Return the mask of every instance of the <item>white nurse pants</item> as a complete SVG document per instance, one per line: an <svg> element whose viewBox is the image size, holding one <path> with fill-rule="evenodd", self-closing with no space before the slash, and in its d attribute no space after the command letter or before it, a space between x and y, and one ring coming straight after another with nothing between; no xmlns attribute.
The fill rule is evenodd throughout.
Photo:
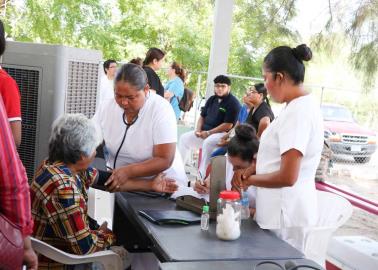
<svg viewBox="0 0 378 270"><path fill-rule="evenodd" d="M278 237L297 249L303 253L304 253L305 245L306 234L308 233L309 229L306 227L285 227L284 225L284 221L283 214L281 211L281 224L282 228L278 229L276 229L270 230Z"/></svg>

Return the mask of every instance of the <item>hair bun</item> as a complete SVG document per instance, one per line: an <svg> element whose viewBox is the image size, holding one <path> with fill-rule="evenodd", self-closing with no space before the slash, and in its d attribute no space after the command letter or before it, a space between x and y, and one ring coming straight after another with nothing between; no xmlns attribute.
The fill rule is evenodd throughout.
<svg viewBox="0 0 378 270"><path fill-rule="evenodd" d="M308 61L312 59L312 52L310 48L305 44L300 44L302 45L298 45L296 48L292 48L293 55L299 60L302 61Z"/></svg>
<svg viewBox="0 0 378 270"><path fill-rule="evenodd" d="M256 132L253 126L252 126L248 124L239 124L235 129L235 136L239 139L245 141L249 141L253 140L256 136Z"/></svg>

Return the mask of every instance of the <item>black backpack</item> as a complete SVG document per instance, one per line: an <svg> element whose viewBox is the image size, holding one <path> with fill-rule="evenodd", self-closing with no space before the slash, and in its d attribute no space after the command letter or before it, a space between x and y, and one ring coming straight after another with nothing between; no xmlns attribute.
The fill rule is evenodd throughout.
<svg viewBox="0 0 378 270"><path fill-rule="evenodd" d="M179 99L178 102L180 104L178 104L181 111L186 112L187 112L192 108L194 101L195 96L193 91L187 88L185 88L184 91L184 93L180 101ZM176 98L178 99L178 97Z"/></svg>

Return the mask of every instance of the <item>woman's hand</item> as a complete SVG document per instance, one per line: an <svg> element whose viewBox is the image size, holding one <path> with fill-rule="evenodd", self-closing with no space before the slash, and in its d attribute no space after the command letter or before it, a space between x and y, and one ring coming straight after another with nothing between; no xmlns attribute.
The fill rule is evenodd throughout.
<svg viewBox="0 0 378 270"><path fill-rule="evenodd" d="M208 176L204 181L204 182L203 186L199 180L197 180L196 179L195 184L193 188L197 193L202 194L209 194L210 190L210 179Z"/></svg>
<svg viewBox="0 0 378 270"><path fill-rule="evenodd" d="M98 230L104 232L102 233L106 233L108 234L113 232L107 227L108 225L107 221L104 221L98 229Z"/></svg>
<svg viewBox="0 0 378 270"><path fill-rule="evenodd" d="M105 183L105 188L106 186L107 191L111 192L115 192L120 190L120 188L128 179L128 170L127 166L119 168L115 169L114 169L112 174L109 178Z"/></svg>
<svg viewBox="0 0 378 270"><path fill-rule="evenodd" d="M250 176L255 175L256 173L256 162L254 159L251 164L248 168L234 171L234 173L231 184L232 184L232 189L237 191L240 192L244 189L244 190L248 188L251 184L249 181Z"/></svg>
<svg viewBox="0 0 378 270"><path fill-rule="evenodd" d="M235 173L234 174L231 182L232 188L232 190L239 191L237 192L241 193L244 187L243 178L243 176L244 170L237 170L233 172Z"/></svg>
<svg viewBox="0 0 378 270"><path fill-rule="evenodd" d="M229 141L226 137L226 139L222 137L218 143L217 142L217 146L221 147L226 146L228 145Z"/></svg>
<svg viewBox="0 0 378 270"><path fill-rule="evenodd" d="M108 222L106 221L104 221L98 229L98 231L100 231L105 234L111 234L113 233L111 229L108 228Z"/></svg>
<svg viewBox="0 0 378 270"><path fill-rule="evenodd" d="M225 133L227 134L223 135L217 144L217 146L223 147L224 146L228 145L229 141L229 133Z"/></svg>
<svg viewBox="0 0 378 270"><path fill-rule="evenodd" d="M251 164L248 168L244 170L242 177L243 181L248 179L251 175L255 175L256 173L256 160L253 160Z"/></svg>
<svg viewBox="0 0 378 270"><path fill-rule="evenodd" d="M104 221L100 226L98 229L99 230L106 231L107 229L107 225L108 225L107 221Z"/></svg>
<svg viewBox="0 0 378 270"><path fill-rule="evenodd" d="M32 248L30 237L26 237L24 240L24 251L23 262L26 266L28 270L37 270L38 268L38 260L37 256Z"/></svg>
<svg viewBox="0 0 378 270"><path fill-rule="evenodd" d="M152 190L157 192L172 193L176 191L177 191L178 187L175 180L168 178L166 178L164 173L160 173L153 179L152 184Z"/></svg>

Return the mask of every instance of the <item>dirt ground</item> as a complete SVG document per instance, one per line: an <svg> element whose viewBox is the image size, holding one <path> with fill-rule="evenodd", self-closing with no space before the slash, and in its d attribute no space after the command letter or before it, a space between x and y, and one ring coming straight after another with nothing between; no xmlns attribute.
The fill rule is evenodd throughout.
<svg viewBox="0 0 378 270"><path fill-rule="evenodd" d="M328 178L328 182L358 194L370 200L377 202L378 200L378 163L375 163L376 159L375 159L366 164L363 165L350 162L341 161L334 164L334 168L331 170L331 174ZM352 216L336 233L336 235L362 235L378 241L378 216L355 207Z"/></svg>
<svg viewBox="0 0 378 270"><path fill-rule="evenodd" d="M347 221L345 225L344 225L335 232L335 235L340 235L344 236L349 235L362 235L372 239L378 242L378 217L374 215L355 207L351 218Z"/></svg>

